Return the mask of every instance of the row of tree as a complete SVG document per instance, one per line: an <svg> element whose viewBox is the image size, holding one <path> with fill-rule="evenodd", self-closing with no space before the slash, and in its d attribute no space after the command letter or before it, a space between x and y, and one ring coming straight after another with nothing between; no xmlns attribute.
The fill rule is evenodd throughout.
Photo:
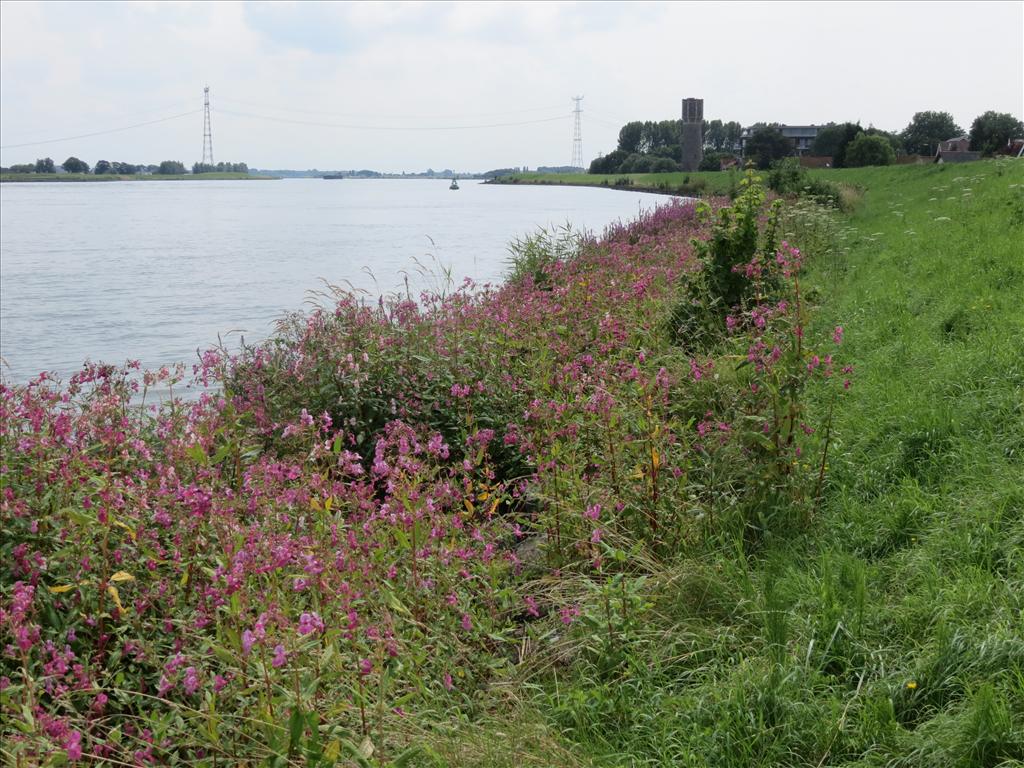
<svg viewBox="0 0 1024 768"><path fill-rule="evenodd" d="M103 175L109 174L122 175L133 175L143 172L161 175L183 175L188 172L183 162L166 160L156 165L139 165L123 162L101 160L91 169L88 163L71 155L61 165L67 173ZM16 164L3 171L14 173L56 174L57 167L52 158L37 159L35 163ZM248 173L247 163L226 163L222 162L215 165L196 163L192 166L192 173L219 172L235 172Z"/></svg>
<svg viewBox="0 0 1024 768"><path fill-rule="evenodd" d="M249 173L249 169L246 163L230 163L220 162L216 164L200 163L193 163L192 170L193 174L220 172Z"/></svg>
<svg viewBox="0 0 1024 768"><path fill-rule="evenodd" d="M897 133L871 127L864 128L858 123L829 123L821 128L809 150L810 155L832 158L832 167L890 164L903 154L933 156L940 142L965 134L969 135L971 149L989 155L1006 146L1010 139L1024 137L1024 123L1007 113L988 111L975 119L969 132L965 132L948 112L925 111L916 113L906 128ZM617 149L592 161L588 172L609 174L677 171L681 154L682 121L678 120L631 121L620 129ZM784 136L778 124L755 123L743 144L743 130L739 122L716 120L704 121L704 159L700 170L719 170L722 158L742 154L763 168L795 152L793 141Z"/></svg>
<svg viewBox="0 0 1024 768"><path fill-rule="evenodd" d="M898 156L907 155L933 156L941 142L964 135L969 137L970 149L988 156L1005 148L1013 138L1024 138L1024 124L1011 114L988 111L974 119L969 132L965 132L948 112L926 111L916 113L906 128L897 134L872 127L863 128L857 123L828 124L819 130L808 154L821 157L832 157L832 167L853 167L891 164ZM792 145L775 126L759 126L752 133L746 143L744 154L763 168L782 158L793 154Z"/></svg>

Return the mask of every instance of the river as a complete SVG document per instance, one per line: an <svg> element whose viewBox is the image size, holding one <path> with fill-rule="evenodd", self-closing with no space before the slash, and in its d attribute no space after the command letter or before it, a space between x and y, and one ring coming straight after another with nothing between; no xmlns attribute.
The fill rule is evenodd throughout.
<svg viewBox="0 0 1024 768"><path fill-rule="evenodd" d="M269 336L274 320L287 311L299 309L324 282L366 290L371 297L403 288L406 277L415 292L437 284L447 270L456 283L468 276L478 283L500 280L506 268L508 243L542 227L570 223L575 229L599 232L610 222L629 219L663 199L655 195L565 186L500 186L464 180L455 192L442 180L353 180L298 179L274 181L153 181L93 183L7 183L0 185L0 352L5 380L22 383L45 369L66 379L86 361L120 363L137 358L145 368L196 360L196 352L224 339L228 347Z"/></svg>

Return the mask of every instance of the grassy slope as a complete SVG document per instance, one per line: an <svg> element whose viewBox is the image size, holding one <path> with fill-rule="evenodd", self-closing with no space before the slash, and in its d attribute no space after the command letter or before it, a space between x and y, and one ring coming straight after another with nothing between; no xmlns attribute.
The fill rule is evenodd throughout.
<svg viewBox="0 0 1024 768"><path fill-rule="evenodd" d="M440 748L453 765L964 766L1019 765L1024 756L1024 383L1024 165L961 165L830 171L828 177L866 188L842 265L818 263L809 279L822 298L818 321L824 328L845 325L844 357L856 365L854 387L835 407L830 478L817 523L799 540L778 541L745 558L734 551L713 552L669 566L650 589L656 620L629 640L629 673L610 679L582 663L529 676L517 694L528 700L515 722L488 726L468 744L517 742L497 763L492 750ZM560 733L568 752L554 752L537 734L537 718L548 720L547 740Z"/></svg>

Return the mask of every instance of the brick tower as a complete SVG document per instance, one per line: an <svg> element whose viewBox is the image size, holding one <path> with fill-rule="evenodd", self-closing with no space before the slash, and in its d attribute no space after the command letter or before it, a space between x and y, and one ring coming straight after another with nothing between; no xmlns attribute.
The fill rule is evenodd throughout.
<svg viewBox="0 0 1024 768"><path fill-rule="evenodd" d="M697 171L703 158L703 99L685 98L682 102L682 148L681 167L683 171Z"/></svg>

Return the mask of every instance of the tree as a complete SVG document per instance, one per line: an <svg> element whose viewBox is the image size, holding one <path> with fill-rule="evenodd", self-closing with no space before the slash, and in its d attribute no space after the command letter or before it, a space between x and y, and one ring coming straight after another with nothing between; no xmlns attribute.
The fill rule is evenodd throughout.
<svg viewBox="0 0 1024 768"><path fill-rule="evenodd" d="M650 165L650 172L655 173L675 172L680 170L680 167L678 163L672 159L667 157L654 157Z"/></svg>
<svg viewBox="0 0 1024 768"><path fill-rule="evenodd" d="M736 121L725 122L716 119L711 121L705 121L704 130L704 147L706 151L725 153L737 151L740 145L740 139L742 132L742 126Z"/></svg>
<svg viewBox="0 0 1024 768"><path fill-rule="evenodd" d="M34 169L36 173L47 173L51 174L56 172L55 165L53 159L48 157L44 159L37 159Z"/></svg>
<svg viewBox="0 0 1024 768"><path fill-rule="evenodd" d="M717 171L721 170L721 160L723 156L722 154L715 152L709 152L705 154L698 167L698 171Z"/></svg>
<svg viewBox="0 0 1024 768"><path fill-rule="evenodd" d="M864 131L868 136L879 136L885 139L890 145L897 157L905 154L905 150L903 140L899 134L872 127L870 127Z"/></svg>
<svg viewBox="0 0 1024 768"><path fill-rule="evenodd" d="M73 156L71 156L61 164L66 172L71 173L88 173L89 167L87 163Z"/></svg>
<svg viewBox="0 0 1024 768"><path fill-rule="evenodd" d="M914 114L912 120L901 133L906 153L931 156L935 154L939 143L963 134L963 130L948 112L934 111L923 111Z"/></svg>
<svg viewBox="0 0 1024 768"><path fill-rule="evenodd" d="M652 166L655 160L651 155L635 153L628 156L618 167L617 172L622 173L646 173L651 172Z"/></svg>
<svg viewBox="0 0 1024 768"><path fill-rule="evenodd" d="M863 131L847 146L845 154L845 163L847 167L880 166L889 165L895 161L895 153L890 142L884 135L870 135Z"/></svg>
<svg viewBox="0 0 1024 768"><path fill-rule="evenodd" d="M103 175L112 173L112 167L110 162L106 160L98 160L95 166L94 173L96 175Z"/></svg>
<svg viewBox="0 0 1024 768"><path fill-rule="evenodd" d="M13 164L9 169L11 173L31 173L35 172L35 165L31 163L25 164Z"/></svg>
<svg viewBox="0 0 1024 768"><path fill-rule="evenodd" d="M718 152L722 150L724 142L724 123L719 119L708 121L704 121L703 131L704 147L705 151Z"/></svg>
<svg viewBox="0 0 1024 768"><path fill-rule="evenodd" d="M1006 146L1010 139L1024 137L1024 124L1010 113L999 113L990 110L979 116L973 121L970 132L970 150L979 151L987 156Z"/></svg>
<svg viewBox="0 0 1024 768"><path fill-rule="evenodd" d="M634 121L626 124L620 129L617 149L629 154L638 153L643 130L643 123L639 121Z"/></svg>
<svg viewBox="0 0 1024 768"><path fill-rule="evenodd" d="M623 150L617 149L602 157L597 158L593 160L589 168L589 173L598 174L611 174L618 173L621 164L630 154Z"/></svg>
<svg viewBox="0 0 1024 768"><path fill-rule="evenodd" d="M758 168L767 169L775 161L788 156L792 154L793 147L789 140L785 138L779 128L769 127L763 127L756 129L747 141L745 150L746 156L757 164Z"/></svg>
<svg viewBox="0 0 1024 768"><path fill-rule="evenodd" d="M160 163L156 172L158 175L174 175L185 174L186 170L184 164L179 161L173 161L165 160Z"/></svg>
<svg viewBox="0 0 1024 768"><path fill-rule="evenodd" d="M132 175L138 173L138 168L136 165L128 163L114 161L111 165L113 172L117 174Z"/></svg>
<svg viewBox="0 0 1024 768"><path fill-rule="evenodd" d="M822 128L818 133L810 149L812 155L822 157L833 157L832 167L843 167L846 147L862 130L859 124L846 122L841 124L830 124Z"/></svg>
<svg viewBox="0 0 1024 768"><path fill-rule="evenodd" d="M738 152L741 146L742 126L738 121L729 121L724 124L724 138L725 142L723 148L726 152Z"/></svg>

